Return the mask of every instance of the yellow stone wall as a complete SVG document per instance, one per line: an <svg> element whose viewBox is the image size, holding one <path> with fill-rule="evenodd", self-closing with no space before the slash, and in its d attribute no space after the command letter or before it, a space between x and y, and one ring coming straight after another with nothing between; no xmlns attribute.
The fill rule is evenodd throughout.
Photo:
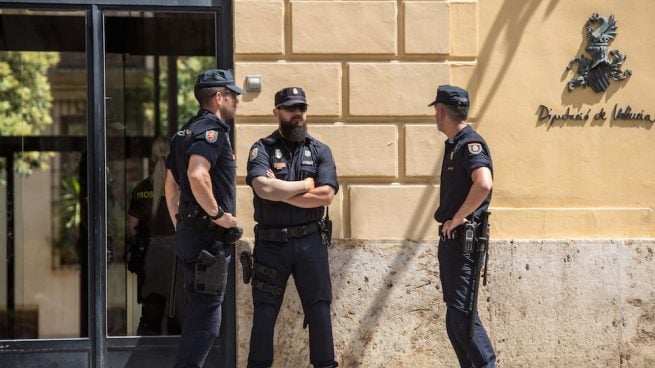
<svg viewBox="0 0 655 368"><path fill-rule="evenodd" d="M540 104L552 108L554 113L598 111L610 111L616 105L655 114L652 64L655 40L648 30L654 11L651 0L634 0L628 5L622 0L534 1L369 1L236 0L234 4L235 26L235 70L238 82L243 84L247 75L262 75L263 91L246 93L241 99L237 128L240 224L252 228L252 195L244 180L248 149L256 139L276 129L272 114L274 92L283 87L294 85L306 88L309 105L310 133L332 146L342 187L330 213L335 219L337 237L361 239L436 239L436 225L430 218L438 203L439 169L445 136L436 130L428 103L433 99L437 84L458 84L470 90L473 103L469 120L490 144L495 164L492 234L495 239L529 238L655 237L655 135L652 124L587 120L583 125L557 121L551 125L537 118ZM624 68L633 70L633 76L623 82L613 82L604 94L581 88L569 93L565 86L574 74L565 68L570 60L585 51L584 24L593 12L616 15L619 28L609 50L619 49L628 56Z"/></svg>

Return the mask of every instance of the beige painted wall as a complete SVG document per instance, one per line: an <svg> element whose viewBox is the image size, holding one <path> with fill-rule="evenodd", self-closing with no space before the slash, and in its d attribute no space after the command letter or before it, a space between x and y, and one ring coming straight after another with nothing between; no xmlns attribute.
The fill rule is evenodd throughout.
<svg viewBox="0 0 655 368"><path fill-rule="evenodd" d="M629 7L620 1L525 1L328 1L236 0L235 5L235 67L238 82L243 83L247 75L262 75L262 92L244 94L239 110L237 137L240 183L244 184L247 151L254 140L275 128L271 115L273 94L286 85L300 85L308 91L310 131L333 148L342 187L341 228L344 237L371 239L435 239L435 227L429 216L438 204L438 175L444 136L435 128L428 103L434 96L436 86L444 83L459 84L469 89L474 100L470 120L490 144L495 162L495 182L492 224L494 238L654 237L655 233L655 167L646 163L655 153L652 125L589 121L582 126L558 123L549 126L536 117L541 103L562 114L568 106L574 112L609 110L616 104L655 114L655 104L649 93L655 74L649 73L650 51L655 40L644 36L644 25L655 10L648 0L635 1ZM625 82L613 82L604 95L580 88L569 94L565 85L574 74L565 70L570 59L579 55L585 46L582 29L586 20L595 10L605 16L614 13L619 23L618 35L609 48L622 50L628 57L625 66L635 74ZM241 210L250 206L251 198L243 194L239 200ZM241 223L251 228L251 219L240 216Z"/></svg>

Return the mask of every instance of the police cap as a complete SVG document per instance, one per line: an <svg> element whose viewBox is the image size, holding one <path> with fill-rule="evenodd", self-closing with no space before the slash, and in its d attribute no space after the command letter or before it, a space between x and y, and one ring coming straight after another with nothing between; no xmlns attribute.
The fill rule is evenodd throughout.
<svg viewBox="0 0 655 368"><path fill-rule="evenodd" d="M432 106L437 103L441 103L446 105L450 105L455 107L465 114L469 113L468 112L469 106L469 96L466 90L456 86L444 85L440 85L437 89L435 100L427 106Z"/></svg>
<svg viewBox="0 0 655 368"><path fill-rule="evenodd" d="M217 69L211 69L205 71L197 76L195 87L197 88L224 87L238 94L243 94L243 90L235 84L235 81L231 70Z"/></svg>
<svg viewBox="0 0 655 368"><path fill-rule="evenodd" d="M298 87L288 87L282 89L275 94L275 107L286 106L301 105L299 104L307 105L305 92L302 88Z"/></svg>

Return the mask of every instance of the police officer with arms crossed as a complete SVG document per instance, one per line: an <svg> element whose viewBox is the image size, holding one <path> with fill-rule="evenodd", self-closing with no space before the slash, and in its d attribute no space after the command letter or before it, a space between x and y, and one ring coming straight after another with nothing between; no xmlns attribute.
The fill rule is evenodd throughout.
<svg viewBox="0 0 655 368"><path fill-rule="evenodd" d="M254 216L257 223L255 230L254 269L252 284L254 311L248 362L248 367L271 367L273 360L273 339L275 325L289 275L293 275L305 315L304 325L309 327L310 362L315 367L330 368L339 366L335 360L330 309L332 294L328 260L329 230L328 220L323 219L324 207L329 205L339 188L334 161L329 147L307 134L306 118L307 104L304 89L290 86L275 93L275 106L273 113L279 123L279 128L266 138L261 139L252 146L248 160L246 181L254 190Z"/></svg>
<svg viewBox="0 0 655 368"><path fill-rule="evenodd" d="M230 229L236 229L237 220L234 216L236 191L235 185L236 169L233 152L229 139L229 126L225 123L234 117L238 101L236 97L244 92L235 84L231 71L215 69L206 71L198 76L193 92L200 105L199 113L192 118L176 133L171 142L171 152L166 162L167 174L165 189L169 213L175 225L176 252L181 262L186 295L185 315L175 368L198 368L202 366L214 340L218 336L221 319L221 310L227 279L227 267L230 260L227 237L231 233Z"/></svg>
<svg viewBox="0 0 655 368"><path fill-rule="evenodd" d="M465 235L463 224L470 220L477 221L488 208L491 199L492 179L492 163L489 149L485 141L466 122L469 106L468 92L460 87L445 85L440 85L437 90L436 99L428 106L434 106L436 123L439 130L447 136L441 172L440 204L435 214L436 221L442 224L438 255L441 280L444 300L447 305L446 322L447 333L455 351L461 367L495 367L496 356L488 336L473 306L474 289L473 285L475 262L473 251L465 249L462 239ZM472 333L469 333L470 318L473 318Z"/></svg>

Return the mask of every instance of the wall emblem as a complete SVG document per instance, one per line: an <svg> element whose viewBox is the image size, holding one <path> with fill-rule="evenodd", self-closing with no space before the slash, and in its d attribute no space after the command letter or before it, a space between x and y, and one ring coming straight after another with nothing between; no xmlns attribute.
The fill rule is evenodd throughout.
<svg viewBox="0 0 655 368"><path fill-rule="evenodd" d="M609 51L609 42L614 39L617 34L617 26L613 15L609 15L609 20L595 13L586 21L586 34L587 42L586 51L592 56L588 59L584 54L571 60L566 69L571 70L574 64L577 64L577 75L568 82L568 90L571 91L575 88L581 86L585 87L590 86L594 92L603 92L609 87L610 79L617 81L623 80L632 74L631 70L620 71L622 65L625 61L626 57L620 50L615 50Z"/></svg>

